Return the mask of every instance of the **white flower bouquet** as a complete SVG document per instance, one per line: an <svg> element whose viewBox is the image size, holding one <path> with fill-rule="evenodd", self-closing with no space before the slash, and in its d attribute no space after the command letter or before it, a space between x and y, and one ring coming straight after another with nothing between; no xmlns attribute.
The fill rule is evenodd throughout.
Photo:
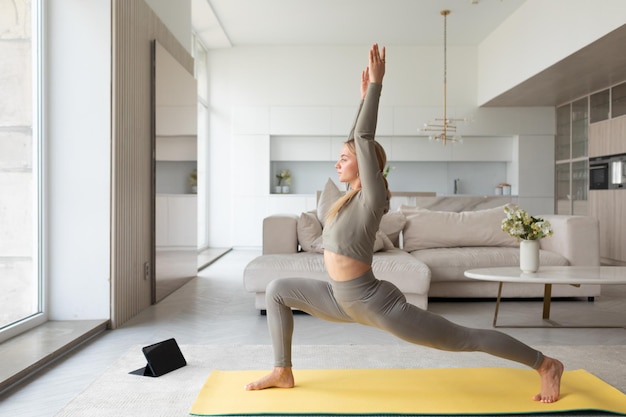
<svg viewBox="0 0 626 417"><path fill-rule="evenodd" d="M276 174L276 178L278 179L278 186L284 185L288 185L287 186L291 184L291 174L289 170L285 169Z"/></svg>
<svg viewBox="0 0 626 417"><path fill-rule="evenodd" d="M544 237L552 236L553 233L550 222L540 218L531 216L524 210L517 206L511 207L505 205L504 210L506 214L506 218L502 220L501 229L513 237L517 238L518 241L523 240L538 240Z"/></svg>

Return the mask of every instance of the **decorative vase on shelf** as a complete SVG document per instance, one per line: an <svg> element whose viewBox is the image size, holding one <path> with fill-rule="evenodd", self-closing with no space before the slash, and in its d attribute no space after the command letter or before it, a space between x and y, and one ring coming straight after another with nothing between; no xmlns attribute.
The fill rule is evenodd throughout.
<svg viewBox="0 0 626 417"><path fill-rule="evenodd" d="M275 189L275 193L278 194L282 193L282 187L280 186L276 186Z"/></svg>
<svg viewBox="0 0 626 417"><path fill-rule="evenodd" d="M520 268L522 272L531 273L537 272L539 268L539 250L540 244L539 240L520 240Z"/></svg>
<svg viewBox="0 0 626 417"><path fill-rule="evenodd" d="M282 186L282 193L284 194L288 194L290 190L289 186Z"/></svg>

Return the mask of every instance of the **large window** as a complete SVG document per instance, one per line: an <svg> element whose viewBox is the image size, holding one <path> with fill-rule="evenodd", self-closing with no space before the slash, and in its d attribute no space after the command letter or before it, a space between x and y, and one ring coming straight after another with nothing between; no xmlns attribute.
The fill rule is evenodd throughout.
<svg viewBox="0 0 626 417"><path fill-rule="evenodd" d="M39 126L40 90L40 8L39 0L25 0L14 2L0 2L0 213L0 341L29 328L45 320L44 314L40 238L41 225L40 154Z"/></svg>

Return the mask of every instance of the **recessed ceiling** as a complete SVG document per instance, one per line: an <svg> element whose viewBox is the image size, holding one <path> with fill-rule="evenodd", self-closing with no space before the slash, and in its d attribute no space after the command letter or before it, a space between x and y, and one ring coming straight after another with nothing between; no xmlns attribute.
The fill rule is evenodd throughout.
<svg viewBox="0 0 626 417"><path fill-rule="evenodd" d="M192 0L193 26L208 48L236 46L287 45L361 45L375 42L386 45L443 45L441 10L448 9L452 11L448 18L448 43L462 45L477 45L523 4L523 0L302 0Z"/></svg>
<svg viewBox="0 0 626 417"><path fill-rule="evenodd" d="M441 10L448 9L448 45L478 45L521 6L526 0L219 0L192 0L192 25L196 33L208 49L250 46L281 46L365 45L377 42L383 45L443 45L443 36ZM489 101L484 106L554 106L578 98L626 79L626 54L621 53L626 42L626 24L620 28Z"/></svg>

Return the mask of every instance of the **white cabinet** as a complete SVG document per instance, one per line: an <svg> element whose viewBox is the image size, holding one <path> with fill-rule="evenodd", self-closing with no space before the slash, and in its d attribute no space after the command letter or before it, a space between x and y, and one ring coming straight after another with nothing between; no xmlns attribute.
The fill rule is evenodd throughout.
<svg viewBox="0 0 626 417"><path fill-rule="evenodd" d="M441 142L431 141L425 137L420 136L416 137L391 137L388 153L388 160L393 161L489 161L509 162L513 160L515 141L513 137L469 137L463 138L463 143L449 143L444 146Z"/></svg>
<svg viewBox="0 0 626 417"><path fill-rule="evenodd" d="M456 161L504 161L509 162L513 161L514 137L465 137L462 144L454 144L451 146L452 154L451 160Z"/></svg>
<svg viewBox="0 0 626 417"><path fill-rule="evenodd" d="M157 161L197 161L197 137L193 134L188 136L156 136L156 149L155 156Z"/></svg>
<svg viewBox="0 0 626 417"><path fill-rule="evenodd" d="M392 107L380 106L379 109L377 123L376 134L377 136L388 135L394 135L394 110ZM344 132L347 136L348 131Z"/></svg>
<svg viewBox="0 0 626 417"><path fill-rule="evenodd" d="M197 195L191 195L157 194L156 199L155 215L156 221L156 246L168 248L179 247L197 247Z"/></svg>
<svg viewBox="0 0 626 417"><path fill-rule="evenodd" d="M442 107L423 107L401 106L395 106L393 114L394 119L393 121L394 125L393 134L399 136L416 136L421 134L420 131L426 123L432 123L438 118L442 117Z"/></svg>
<svg viewBox="0 0 626 417"><path fill-rule="evenodd" d="M269 134L270 130L270 111L268 106L252 106L250 107L239 107L233 110L233 124L232 128L234 134L242 135L251 134Z"/></svg>
<svg viewBox="0 0 626 417"><path fill-rule="evenodd" d="M331 131L331 107L312 107L306 106L304 107L272 107L270 110L270 127L272 135L330 135Z"/></svg>
<svg viewBox="0 0 626 417"><path fill-rule="evenodd" d="M316 195L286 195L282 196L269 196L268 203L269 214L282 213L294 214L299 215L304 212L316 209Z"/></svg>
<svg viewBox="0 0 626 417"><path fill-rule="evenodd" d="M275 136L271 138L270 149L270 159L273 161L327 161L332 160L333 142L331 136L318 136L314 137L304 136Z"/></svg>
<svg viewBox="0 0 626 417"><path fill-rule="evenodd" d="M345 138L347 138L349 132L354 123L356 116L356 112L357 110L355 106L349 106L347 107L333 107L331 110L331 129L330 134L334 136L342 136Z"/></svg>
<svg viewBox="0 0 626 417"><path fill-rule="evenodd" d="M443 146L440 142L430 141L425 137L392 137L391 142L390 151L386 149L387 155L389 161L450 161L452 157L453 144Z"/></svg>
<svg viewBox="0 0 626 417"><path fill-rule="evenodd" d="M474 137L464 138L464 143L450 143L445 146L439 142L429 140L425 137L419 136L404 137L400 136L386 137L378 134L377 139L384 147L389 161L492 161L509 162L513 160L515 141L513 137ZM338 137L322 136L272 136L270 140L270 161L335 161L347 136Z"/></svg>
<svg viewBox="0 0 626 417"><path fill-rule="evenodd" d="M232 151L236 156L237 163L232 165L229 179L226 174L223 179L227 182L230 178L230 188L234 196L244 195L251 196L268 194L270 187L270 139L268 135L234 135L232 139Z"/></svg>

